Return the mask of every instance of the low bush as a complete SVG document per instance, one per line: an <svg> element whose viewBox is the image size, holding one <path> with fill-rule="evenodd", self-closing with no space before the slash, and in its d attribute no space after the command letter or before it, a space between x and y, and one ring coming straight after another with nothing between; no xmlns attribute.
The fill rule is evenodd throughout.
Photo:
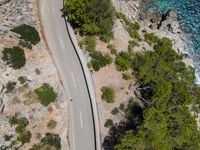
<svg viewBox="0 0 200 150"><path fill-rule="evenodd" d="M107 119L104 125L104 127L109 128L113 127L114 125L113 121L111 119Z"/></svg>
<svg viewBox="0 0 200 150"><path fill-rule="evenodd" d="M130 73L126 72L128 73L123 73L122 76L123 79L126 80L131 80L132 77L131 77Z"/></svg>
<svg viewBox="0 0 200 150"><path fill-rule="evenodd" d="M50 129L54 129L56 127L57 123L55 120L50 120L47 125L48 128Z"/></svg>
<svg viewBox="0 0 200 150"><path fill-rule="evenodd" d="M89 52L94 52L96 48L96 42L94 38L92 37L88 37L90 36L86 37L85 40L84 38L86 46L86 50Z"/></svg>
<svg viewBox="0 0 200 150"><path fill-rule="evenodd" d="M139 46L139 44L134 40L130 41L129 40L128 50L131 51L135 46Z"/></svg>
<svg viewBox="0 0 200 150"><path fill-rule="evenodd" d="M155 44L158 40L159 38L154 34L156 33L146 33L144 36L146 42L150 45L151 45Z"/></svg>
<svg viewBox="0 0 200 150"><path fill-rule="evenodd" d="M100 69L101 68L106 66L107 65L111 64L112 62L112 57L108 54L103 55L101 52L92 52L94 53L90 53L91 60L89 64L89 66L93 68L95 71L99 71Z"/></svg>
<svg viewBox="0 0 200 150"><path fill-rule="evenodd" d="M25 42L29 42L34 45L36 45L40 40L39 34L35 28L35 27L30 26L25 24L21 25L10 30L13 32L17 33L21 35L21 39L25 40Z"/></svg>
<svg viewBox="0 0 200 150"><path fill-rule="evenodd" d="M127 71L132 65L132 58L130 53L122 52L120 52L117 56L115 60L116 67L118 71Z"/></svg>
<svg viewBox="0 0 200 150"><path fill-rule="evenodd" d="M113 88L106 86L105 86L101 88L102 94L102 99L109 103L113 103L115 100L115 92Z"/></svg>
<svg viewBox="0 0 200 150"><path fill-rule="evenodd" d="M44 83L43 85L35 90L35 92L37 95L42 105L47 106L52 102L54 102L57 96L57 95L54 91L52 87L48 84Z"/></svg>
<svg viewBox="0 0 200 150"><path fill-rule="evenodd" d="M110 44L106 47L109 49L110 49L111 54L116 55L117 55L117 50L112 46L114 45Z"/></svg>
<svg viewBox="0 0 200 150"><path fill-rule="evenodd" d="M3 55L2 59L9 65L14 69L18 69L22 68L25 64L26 60L24 52L24 50L19 47L14 47L12 48L5 48L2 53L3 53Z"/></svg>
<svg viewBox="0 0 200 150"><path fill-rule="evenodd" d="M123 111L124 111L125 107L123 103L121 103L119 107L120 110Z"/></svg>
<svg viewBox="0 0 200 150"><path fill-rule="evenodd" d="M22 144L29 143L32 136L31 132L29 131L25 131L27 130L24 131L18 135L17 140L21 142Z"/></svg>
<svg viewBox="0 0 200 150"><path fill-rule="evenodd" d="M4 137L5 141L10 141L10 140L13 136L14 135L9 135L5 134Z"/></svg>
<svg viewBox="0 0 200 150"><path fill-rule="evenodd" d="M112 108L111 114L114 115L118 114L119 111L117 107L116 106L113 110Z"/></svg>
<svg viewBox="0 0 200 150"><path fill-rule="evenodd" d="M23 84L27 81L27 77L23 76L20 76L18 79L18 81L22 84Z"/></svg>
<svg viewBox="0 0 200 150"><path fill-rule="evenodd" d="M49 145L55 146L57 150L60 150L61 148L61 142L60 144L61 140L61 139L59 135L58 134L50 133L46 133L45 137L43 139L42 137L41 143Z"/></svg>
<svg viewBox="0 0 200 150"><path fill-rule="evenodd" d="M12 81L10 81L6 84L6 88L8 92L9 92L13 91L16 85L16 82Z"/></svg>

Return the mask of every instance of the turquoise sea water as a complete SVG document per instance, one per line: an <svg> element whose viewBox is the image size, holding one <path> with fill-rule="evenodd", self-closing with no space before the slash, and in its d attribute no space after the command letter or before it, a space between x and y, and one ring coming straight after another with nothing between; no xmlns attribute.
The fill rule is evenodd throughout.
<svg viewBox="0 0 200 150"><path fill-rule="evenodd" d="M181 24L181 26L183 30L186 34L188 38L187 37L188 44L189 42L187 49L189 51L193 58L194 62L194 67L195 65L198 81L199 84L200 82L200 36L200 0L148 0L148 5L146 6L146 10L152 12L156 12L160 11L165 12L170 9L175 9L177 12L178 18Z"/></svg>

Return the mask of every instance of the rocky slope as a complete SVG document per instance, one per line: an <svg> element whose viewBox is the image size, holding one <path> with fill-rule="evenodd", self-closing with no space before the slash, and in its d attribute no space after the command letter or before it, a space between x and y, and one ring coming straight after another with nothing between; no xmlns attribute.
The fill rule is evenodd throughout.
<svg viewBox="0 0 200 150"><path fill-rule="evenodd" d="M61 138L62 149L67 149L68 147L67 135L68 119L68 111L67 100L64 94L62 86L56 69L49 52L41 31L37 7L37 0L0 0L0 71L0 87L4 87L3 91L0 90L0 100L1 98L5 107L3 111L0 115L0 149L4 147L11 147L8 149L13 149L19 146L21 150L26 150L30 148L35 144L39 143L41 138L48 132L59 134ZM15 70L9 67L3 62L2 57L2 52L4 48L12 47L19 44L19 35L10 31L14 27L22 24L27 24L35 27L39 31L41 40L37 45L33 46L32 50L25 48L26 65L22 68L18 70ZM17 134L14 126L11 126L8 121L10 116L22 117L26 117L29 122L27 129L31 132L32 136L30 142L21 146L20 147L20 143L14 144L17 139ZM44 83L49 83L53 87L57 94L57 98L55 102L46 107L40 104L34 90ZM5 85L10 81L14 81L17 83L15 89L11 92L6 92ZM22 76L26 76L28 80L25 84L21 84L17 79ZM54 120L56 122L56 126L53 128L46 127L50 120ZM12 135L12 138L10 140L6 141L4 135Z"/></svg>

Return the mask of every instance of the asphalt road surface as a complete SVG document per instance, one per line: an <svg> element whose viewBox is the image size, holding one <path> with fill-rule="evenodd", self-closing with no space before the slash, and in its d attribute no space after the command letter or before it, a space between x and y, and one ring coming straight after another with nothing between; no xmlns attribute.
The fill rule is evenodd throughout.
<svg viewBox="0 0 200 150"><path fill-rule="evenodd" d="M76 54L73 46L70 40L66 27L65 20L61 17L62 15L60 9L63 8L63 0L41 0L40 3L41 18L46 39L49 47L52 52L53 57L64 86L67 95L69 99L72 99L72 101L69 101L70 111L70 127L69 132L70 141L69 139L70 144L70 148L74 150L95 150L95 145L94 126L93 121L92 110L86 84L80 62Z"/></svg>

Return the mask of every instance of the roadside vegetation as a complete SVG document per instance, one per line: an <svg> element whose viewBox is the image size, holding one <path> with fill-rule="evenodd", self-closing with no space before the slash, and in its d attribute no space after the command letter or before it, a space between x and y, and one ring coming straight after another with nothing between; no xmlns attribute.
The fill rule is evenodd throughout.
<svg viewBox="0 0 200 150"><path fill-rule="evenodd" d="M61 150L61 139L59 135L58 134L50 133L46 133L45 137L42 138L40 142L40 143L33 145L34 146L30 149L28 150L41 150L39 149L44 150L42 149L51 150Z"/></svg>
<svg viewBox="0 0 200 150"><path fill-rule="evenodd" d="M2 60L3 58L3 62L4 61L14 69L19 69L23 67L25 65L26 61L25 54L24 55L24 50L21 48L17 46L16 46L12 48L5 48L2 53L3 53Z"/></svg>
<svg viewBox="0 0 200 150"><path fill-rule="evenodd" d="M108 65L112 63L112 57L108 54L103 54L100 52L95 51L95 52L90 53L91 60L89 64L88 64L91 69L92 67L95 71L99 71L100 69L101 68L106 66L107 65Z"/></svg>
<svg viewBox="0 0 200 150"><path fill-rule="evenodd" d="M115 92L113 88L108 86L105 86L101 88L102 94L102 99L106 101L108 103L114 103L115 99Z"/></svg>
<svg viewBox="0 0 200 150"><path fill-rule="evenodd" d="M39 99L41 104L45 106L47 106L52 102L54 102L57 96L57 94L55 93L53 88L48 84L44 83L42 86L36 89L35 88L35 92Z"/></svg>
<svg viewBox="0 0 200 150"><path fill-rule="evenodd" d="M67 9L67 15L73 26L75 28L79 30L81 34L86 35L98 35L101 39L102 40L108 43L113 36L112 29L114 22L113 20L114 16L114 9L112 5L111 0L84 0L86 1L80 0L65 0L64 5Z"/></svg>
<svg viewBox="0 0 200 150"><path fill-rule="evenodd" d="M137 53L130 53L131 64L127 65L127 67L119 67L121 68L126 68L121 70L132 68L138 81L136 85L135 92L137 96L143 104L142 106L130 100L128 105L124 111L125 115L125 120L110 128L109 135L104 140L103 146L105 150L115 149L116 150L129 149L133 150L140 149L154 149L158 150L163 149L200 149L199 138L200 140L200 134L197 128L197 123L193 115L192 117L190 110L196 112L196 114L200 112L199 108L195 107L195 109L189 110L188 105L196 106L200 106L200 88L195 83L195 78L194 69L185 65L182 61L182 58L173 50L171 41L166 38L159 39L153 34L146 34L145 39L149 44L153 46L154 51L148 51ZM127 60L122 59L123 61Z"/></svg>
<svg viewBox="0 0 200 150"><path fill-rule="evenodd" d="M24 41L21 41L21 45L24 47L27 47L32 48L29 46L34 45L36 45L40 40L39 34L35 28L35 27L30 26L25 24L18 26L10 30L13 32L20 34L20 38Z"/></svg>
<svg viewBox="0 0 200 150"><path fill-rule="evenodd" d="M86 48L85 46L86 51L88 51L90 53L95 51L96 49L96 41L94 37L90 36L86 36L80 43L79 41L79 45L82 49L85 44Z"/></svg>

